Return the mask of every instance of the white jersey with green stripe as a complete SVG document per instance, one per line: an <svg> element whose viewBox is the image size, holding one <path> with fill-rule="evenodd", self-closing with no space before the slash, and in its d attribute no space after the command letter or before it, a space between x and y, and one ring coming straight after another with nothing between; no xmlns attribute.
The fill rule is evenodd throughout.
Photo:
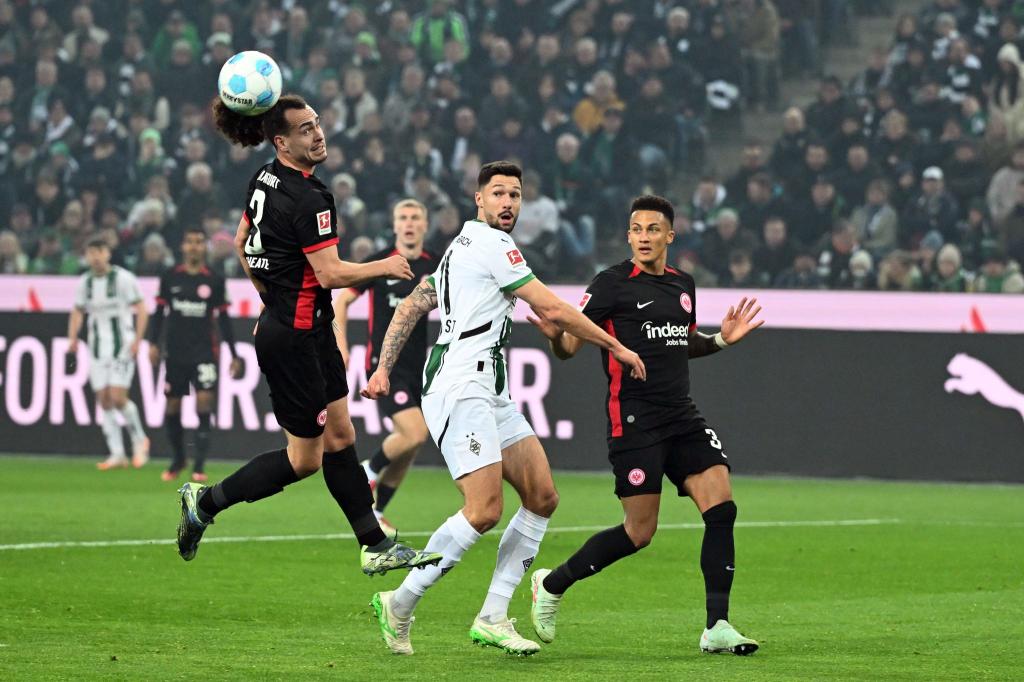
<svg viewBox="0 0 1024 682"><path fill-rule="evenodd" d="M132 273L118 266L112 266L109 272L104 275L96 275L89 271L79 278L75 298L75 306L87 315L87 342L94 358L101 359L128 358L129 349L135 338L134 313L132 308L142 297L138 281Z"/></svg>
<svg viewBox="0 0 1024 682"><path fill-rule="evenodd" d="M516 300L513 291L536 278L509 234L476 220L466 222L441 259L437 269L430 279L436 289L441 320L441 332L425 364L423 395L473 384L482 385L495 394L507 394L507 377L505 351L512 329L512 315Z"/></svg>

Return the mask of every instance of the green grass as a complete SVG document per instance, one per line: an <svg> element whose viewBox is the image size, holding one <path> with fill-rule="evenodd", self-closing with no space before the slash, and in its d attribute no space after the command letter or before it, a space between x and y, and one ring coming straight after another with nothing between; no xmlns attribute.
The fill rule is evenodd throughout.
<svg viewBox="0 0 1024 682"><path fill-rule="evenodd" d="M736 530L738 569L732 600L731 621L763 645L754 657L702 656L696 646L703 624L703 587L698 564L700 530L662 529L650 548L573 587L560 614L559 639L528 660L470 646L467 631L489 583L498 535L491 532L422 602L412 631L415 657L391 657L380 640L366 603L374 591L396 587L401 573L368 580L359 573L354 540L206 543L193 563L184 564L170 545L0 550L0 679L59 678L203 679L332 678L351 680L454 679L940 680L1021 679L1021 666L1015 655L1024 611L1024 491L1021 487L739 478L734 481L741 522L894 519L890 524L845 526L741 527ZM171 538L178 518L174 486L158 481L158 469L97 473L88 459L0 457L1 545L38 542ZM242 505L223 514L207 537L343 533L348 528L318 476L258 505ZM388 512L392 521L407 531L430 531L458 507L459 498L444 470L414 470ZM551 527L616 524L622 518L608 474L556 474L562 501ZM557 565L589 537L586 531L549 532L534 567ZM700 520L689 501L666 497L662 523L692 523ZM511 608L527 635L529 596L524 585ZM226 475L235 465L214 464L213 477Z"/></svg>

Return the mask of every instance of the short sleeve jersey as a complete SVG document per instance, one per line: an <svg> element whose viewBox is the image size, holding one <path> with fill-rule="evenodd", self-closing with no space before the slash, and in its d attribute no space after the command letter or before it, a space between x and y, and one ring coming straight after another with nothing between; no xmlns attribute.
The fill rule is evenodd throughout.
<svg viewBox="0 0 1024 682"><path fill-rule="evenodd" d="M87 342L95 359L127 359L130 353L130 347L135 339L135 331L133 306L143 299L136 275L118 266L112 266L108 273L97 276L90 271L80 276L76 289L75 306L87 315Z"/></svg>
<svg viewBox="0 0 1024 682"><path fill-rule="evenodd" d="M263 297L268 312L285 324L297 329L307 330L333 319L330 291L321 287L305 255L323 248L334 247L338 242L336 231L337 219L333 196L317 177L285 166L276 160L258 170L249 184L244 218L249 226L249 234L244 248L247 262L254 277L266 287L267 292Z"/></svg>
<svg viewBox="0 0 1024 682"><path fill-rule="evenodd" d="M195 274L188 273L183 265L163 274L160 279L157 303L168 308L166 347L169 360L176 362L200 362L213 360L217 357L220 339L214 320L215 312L223 315L228 306L225 280L205 267Z"/></svg>
<svg viewBox="0 0 1024 682"><path fill-rule="evenodd" d="M375 370L379 360L379 352L395 310L404 298L411 294L416 287L433 272L437 264L437 259L424 250L419 258L408 262L414 274L412 280L378 278L351 288L358 294L369 291L368 342L366 357L366 370L368 376ZM428 317L423 317L416 325L401 352L392 373L417 378L422 371L426 357ZM397 249L389 248L372 255L366 260L371 261L384 259L398 254Z"/></svg>
<svg viewBox="0 0 1024 682"><path fill-rule="evenodd" d="M644 272L627 260L598 273L580 303L583 314L642 358L647 369L647 382L638 381L606 351L602 350L602 365L608 381L607 405L609 445L614 449L641 447L684 425L687 417L696 414L689 394L688 353L688 338L696 329L696 300L694 279L689 275L669 267L663 275L655 276Z"/></svg>
<svg viewBox="0 0 1024 682"><path fill-rule="evenodd" d="M508 395L505 349L509 341L516 298L513 292L535 277L510 235L483 222L472 220L467 222L443 255L432 278L437 294L442 329L424 368L424 395L476 383L495 393Z"/></svg>

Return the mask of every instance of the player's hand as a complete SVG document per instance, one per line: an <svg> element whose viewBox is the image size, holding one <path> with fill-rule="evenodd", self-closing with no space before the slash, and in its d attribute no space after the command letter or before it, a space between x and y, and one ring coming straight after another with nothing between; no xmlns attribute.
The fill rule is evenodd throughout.
<svg viewBox="0 0 1024 682"><path fill-rule="evenodd" d="M622 364L630 368L630 376L635 379L642 381L646 381L646 369L642 360L639 355L620 344L617 348L614 348L610 351L614 358Z"/></svg>
<svg viewBox="0 0 1024 682"><path fill-rule="evenodd" d="M77 356L78 349L79 339L75 338L69 342L66 352L69 355Z"/></svg>
<svg viewBox="0 0 1024 682"><path fill-rule="evenodd" d="M139 352L141 341L140 339L135 339L132 343L130 347L130 357L134 359L137 357Z"/></svg>
<svg viewBox="0 0 1024 682"><path fill-rule="evenodd" d="M388 375L378 368L370 377L366 387L361 392L362 396L369 399L376 400L380 397L389 394L390 390L390 383Z"/></svg>
<svg viewBox="0 0 1024 682"><path fill-rule="evenodd" d="M534 315L527 315L527 320L535 327L546 337L551 340L557 339L564 331L560 327L544 317L535 309L531 307Z"/></svg>
<svg viewBox="0 0 1024 682"><path fill-rule="evenodd" d="M761 306L754 307L758 301L755 297L748 300L745 296L736 307L731 306L723 320L721 326L722 338L730 345L738 342L743 339L746 335L764 324L764 320L754 320L761 310Z"/></svg>
<svg viewBox="0 0 1024 682"><path fill-rule="evenodd" d="M67 374L73 374L77 368L78 352L77 354L78 343L78 339L69 342L65 357L65 369Z"/></svg>
<svg viewBox="0 0 1024 682"><path fill-rule="evenodd" d="M149 345L148 357L149 355L150 364L154 367L158 367L160 360L160 349L158 345L154 343Z"/></svg>
<svg viewBox="0 0 1024 682"><path fill-rule="evenodd" d="M233 379L237 380L241 378L244 372L244 364L241 358L236 356L232 360L230 366L230 374Z"/></svg>
<svg viewBox="0 0 1024 682"><path fill-rule="evenodd" d="M394 255L382 260L385 271L385 276L389 278L397 278L407 280L413 279L413 273L408 261L402 256L398 255Z"/></svg>

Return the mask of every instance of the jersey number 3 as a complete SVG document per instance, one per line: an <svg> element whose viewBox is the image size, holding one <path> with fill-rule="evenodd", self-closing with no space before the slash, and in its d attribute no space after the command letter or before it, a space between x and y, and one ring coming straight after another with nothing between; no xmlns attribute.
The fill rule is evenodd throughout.
<svg viewBox="0 0 1024 682"><path fill-rule="evenodd" d="M264 191L260 189L255 189L249 203L249 208L253 209L254 215L248 238L245 245L244 250L247 255L259 255L264 253L260 229L260 223L263 216L264 206L266 195Z"/></svg>

